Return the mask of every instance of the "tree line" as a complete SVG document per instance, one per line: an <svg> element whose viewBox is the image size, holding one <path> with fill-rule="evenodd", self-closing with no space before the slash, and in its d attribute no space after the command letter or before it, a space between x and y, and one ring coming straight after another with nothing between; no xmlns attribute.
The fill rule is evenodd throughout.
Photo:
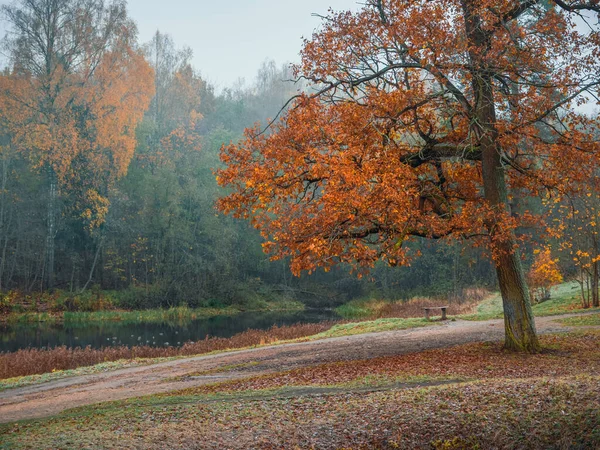
<svg viewBox="0 0 600 450"><path fill-rule="evenodd" d="M219 157L221 147L244 139L244 130L277 115L284 104L305 87L286 81L295 77L289 66L264 61L253 83L216 91L191 63L191 50L178 47L168 35L157 32L149 43L139 43L136 27L123 2L94 0L22 0L1 9L10 27L3 44L11 60L0 76L0 291L33 294L60 290L74 295L91 290L113 291L124 307L141 308L187 304L191 306L259 302L264 298L293 297L314 304L331 304L374 292L390 298L404 298L416 295L459 295L462 288L474 285L496 285L495 270L482 248L466 248L459 242L430 243L425 233L404 246L402 250L422 255L408 267L390 267L380 261L366 278L358 279L347 264L296 279L286 257L272 262L263 252L263 239L250 223L220 214L214 207L216 200L232 191L217 185L214 170L224 167ZM597 261L580 267L580 273L597 273ZM429 200L423 205L431 213L435 205ZM572 262L564 267L573 271Z"/></svg>

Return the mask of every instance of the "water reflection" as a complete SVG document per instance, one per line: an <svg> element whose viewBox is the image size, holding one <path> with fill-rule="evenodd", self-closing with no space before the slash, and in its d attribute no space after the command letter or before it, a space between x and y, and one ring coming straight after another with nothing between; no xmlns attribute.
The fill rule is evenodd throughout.
<svg viewBox="0 0 600 450"><path fill-rule="evenodd" d="M340 318L331 310L307 310L296 312L243 313L233 316L221 316L178 323L150 323L124 324L117 322L98 323L74 326L64 326L60 324L20 324L0 326L0 352L11 351L29 347L36 348L46 348L64 345L68 347L84 347L89 345L95 348L117 345L179 346L188 341L197 341L208 336L229 337L249 329L267 329L275 325L279 326L300 323L316 323L327 320L334 320Z"/></svg>

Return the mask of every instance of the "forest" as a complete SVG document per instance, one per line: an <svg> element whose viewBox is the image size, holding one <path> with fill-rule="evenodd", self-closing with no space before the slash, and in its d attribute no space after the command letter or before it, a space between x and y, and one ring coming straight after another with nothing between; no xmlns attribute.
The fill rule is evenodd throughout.
<svg viewBox="0 0 600 450"><path fill-rule="evenodd" d="M346 267L297 278L290 273L288 261L272 262L262 252L260 235L245 222L229 218L215 210L215 201L227 191L216 184L214 171L222 166L218 156L222 145L240 141L246 128L275 117L293 95L308 87L294 82L290 64L264 61L252 85L225 88L217 94L190 62L192 52L158 30L151 42L141 43L136 39L135 26L124 10L96 11L106 16L100 22L92 16L80 19L95 22L73 26L66 16L56 24L54 46L37 47L36 39L43 39L30 9L4 9L14 32L6 36L12 62L2 73L2 161L0 203L0 289L6 301L16 303L59 292L57 308L86 309L103 307L76 300L87 291L111 291L103 297L126 309L180 306L213 306L257 302L281 295L314 304L331 305L374 293L394 299L423 295L456 296L465 287L495 285L493 270L479 251L466 250L459 244L432 245L425 240L411 244L424 255L410 267L394 269L380 264L370 276L360 280ZM93 34L82 34L86 26L93 26ZM104 38L118 28L120 34Z"/></svg>

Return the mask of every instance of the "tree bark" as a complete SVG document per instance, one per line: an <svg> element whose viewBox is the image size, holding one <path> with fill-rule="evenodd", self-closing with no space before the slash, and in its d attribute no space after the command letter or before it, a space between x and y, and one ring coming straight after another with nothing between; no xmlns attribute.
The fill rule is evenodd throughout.
<svg viewBox="0 0 600 450"><path fill-rule="evenodd" d="M582 305L584 309L585 309L589 308L589 304L586 297L585 284L585 276L586 276L583 269L579 269L580 275L580 279L577 279L577 282L580 284L581 292Z"/></svg>
<svg viewBox="0 0 600 450"><path fill-rule="evenodd" d="M592 307L600 307L599 286L599 277L600 279L599 263L594 261L593 266L593 270L591 280L592 302Z"/></svg>
<svg viewBox="0 0 600 450"><path fill-rule="evenodd" d="M4 270L6 263L6 252L8 244L8 224L5 224L5 217L7 192L8 164L8 158L2 157L2 177L0 185L0 240L4 240L2 255L0 258L0 292L3 288Z"/></svg>
<svg viewBox="0 0 600 450"><path fill-rule="evenodd" d="M474 96L472 133L479 139L482 153L482 174L485 200L499 218L511 216L505 170L501 161L502 150L498 143L498 132L496 126L496 114L491 76L492 72L483 58L491 44L489 36L475 12L477 4L476 0L462 0L466 34L470 47L472 83ZM529 291L523 270L514 232L504 230L502 236L498 236L497 219L487 224L495 251L495 266L503 302L505 330L505 348L518 351L535 352L540 350L532 312Z"/></svg>
<svg viewBox="0 0 600 450"><path fill-rule="evenodd" d="M47 273L47 287L51 289L54 287L55 281L55 247L56 225L57 190L56 175L52 167L48 167L48 177L49 187L48 200L47 223L46 248L47 260L46 275Z"/></svg>
<svg viewBox="0 0 600 450"><path fill-rule="evenodd" d="M91 269L90 270L88 278L80 293L81 294L83 294L91 282L93 278L94 273L96 269L98 258L102 248L103 244L103 239L101 238L98 244L97 248Z"/></svg>

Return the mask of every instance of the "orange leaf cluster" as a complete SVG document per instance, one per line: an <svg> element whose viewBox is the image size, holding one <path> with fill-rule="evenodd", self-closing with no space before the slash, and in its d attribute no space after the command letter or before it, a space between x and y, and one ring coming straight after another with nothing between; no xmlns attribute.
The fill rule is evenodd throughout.
<svg viewBox="0 0 600 450"><path fill-rule="evenodd" d="M563 282L563 278L558 266L559 259L553 259L549 248L541 250L537 250L533 264L528 275L528 280L529 286L533 293L533 299L541 300L549 295L549 289L553 286Z"/></svg>
<svg viewBox="0 0 600 450"><path fill-rule="evenodd" d="M295 69L297 74L313 82L317 94L301 95L269 134L247 129L245 141L222 148L223 170L218 171L218 182L232 191L218 203L221 210L251 220L267 240L263 247L276 258L290 257L294 273L346 262L363 269L382 259L393 265L409 264L410 256L405 243L414 237L458 239L473 238L490 249L494 257L515 248L513 233L517 226L536 220L536 214L528 210L516 218L502 202L493 204L485 199L481 148L488 146L491 132L510 191L515 196L535 196L550 191L562 194L575 192L577 184L593 178L600 159L600 145L593 135L598 121L578 112L583 92L597 93L600 85L600 32L578 28L576 14L563 8L548 9L536 2L521 11L512 0L466 1L488 40L476 47L470 44L465 31L466 13L460 0L414 1L410 0L369 1L359 12L330 13L321 30L305 42L301 62ZM478 122L481 93L474 88L487 78L494 97L495 123L487 128Z"/></svg>
<svg viewBox="0 0 600 450"><path fill-rule="evenodd" d="M17 71L0 75L0 125L4 134L10 137L10 146L27 155L34 168L49 170L55 176L62 191L74 194L76 209L91 229L104 222L108 204L107 192L116 179L125 175L136 146L135 130L149 104L154 92L153 71L141 53L128 46L105 52L95 67L85 67L68 74L59 66L50 77L41 77ZM50 99L48 93L49 85L56 90Z"/></svg>

